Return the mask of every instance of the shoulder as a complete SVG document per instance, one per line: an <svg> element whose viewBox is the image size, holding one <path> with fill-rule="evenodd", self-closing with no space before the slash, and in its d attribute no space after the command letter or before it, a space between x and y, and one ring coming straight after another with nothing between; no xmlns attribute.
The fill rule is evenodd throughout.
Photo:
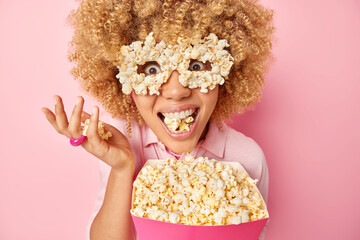
<svg viewBox="0 0 360 240"><path fill-rule="evenodd" d="M251 176L256 178L260 177L261 173L265 167L267 170L267 167L264 153L263 151L256 141L242 133L237 131L229 126L225 125L225 129L223 130L227 132L226 144L225 147L224 156L224 160L229 161L235 161L241 163L246 170L248 171Z"/></svg>
<svg viewBox="0 0 360 240"><path fill-rule="evenodd" d="M255 140L249 137L242 133L237 131L229 126L226 125L227 137L226 141L226 145L227 151L232 152L241 153L241 155L258 156L262 156L263 152L261 148Z"/></svg>

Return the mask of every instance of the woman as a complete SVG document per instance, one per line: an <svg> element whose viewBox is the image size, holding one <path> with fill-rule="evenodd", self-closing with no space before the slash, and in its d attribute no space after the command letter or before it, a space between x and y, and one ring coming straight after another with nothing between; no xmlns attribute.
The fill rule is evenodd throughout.
<svg viewBox="0 0 360 240"><path fill-rule="evenodd" d="M267 199L268 177L267 167L264 155L259 146L251 139L225 125L222 121L230 118L233 113L241 113L259 100L264 82L263 77L267 67L267 60L271 58L271 36L274 30L272 23L273 12L264 8L255 1L246 0L234 1L145 1L106 1L84 0L70 18L75 31L68 58L76 64L72 72L75 78L79 79L84 89L96 97L106 110L120 120L116 127L105 124L105 129L111 132L113 136L107 141L101 139L97 133L99 110L96 106L91 116L83 111L84 99L80 96L68 121L60 96L55 96L55 114L46 108L42 108L48 120L57 131L75 141L79 141L86 150L101 160L101 187L90 232L90 239L134 239L135 233L130 213L132 182L147 159L162 159L173 156L181 160L187 151L196 156L205 156L222 161L239 161L253 178L259 179L258 187L265 200ZM81 122L90 117L90 122L86 138L82 137Z"/></svg>

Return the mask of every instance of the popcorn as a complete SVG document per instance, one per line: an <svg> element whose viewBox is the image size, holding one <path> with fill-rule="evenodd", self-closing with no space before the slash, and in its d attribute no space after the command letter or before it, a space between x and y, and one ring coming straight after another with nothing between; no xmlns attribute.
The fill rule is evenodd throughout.
<svg viewBox="0 0 360 240"><path fill-rule="evenodd" d="M165 117L164 119L164 123L171 132L176 133L180 133L190 131L190 122L191 124L194 120L195 119L191 116L188 116L188 117L181 119L182 118L175 119L177 118L171 118Z"/></svg>
<svg viewBox="0 0 360 240"><path fill-rule="evenodd" d="M242 222L241 217L242 216L234 216L233 218L232 216L231 222L234 224L240 224Z"/></svg>
<svg viewBox="0 0 360 240"><path fill-rule="evenodd" d="M180 221L180 217L178 213L169 213L169 221L172 223L178 223Z"/></svg>
<svg viewBox="0 0 360 240"><path fill-rule="evenodd" d="M112 133L109 131L105 133L104 127L104 123L100 121L98 123L98 133L99 135L102 139L107 141L111 136L112 138ZM83 136L87 136L87 131L89 126L90 120L91 119L87 119L85 122L85 125L81 127L82 129L82 134Z"/></svg>
<svg viewBox="0 0 360 240"><path fill-rule="evenodd" d="M123 93L129 95L133 89L136 94L147 95L160 94L159 90L162 84L165 83L173 71L176 70L180 73L179 81L184 87L195 88L201 88L201 92L206 93L210 90L214 89L217 84L222 85L225 79L228 75L233 64L233 58L227 50L223 49L230 46L225 39L219 40L217 36L212 33L203 39L185 39L179 38L176 45L167 45L162 41L156 44L152 31L146 38L144 42L136 41L129 45L122 46L120 50L120 60L121 64L118 68L120 73L116 76L121 84ZM160 65L162 72L152 75L145 76L143 73L137 73L138 65L142 65L150 61L155 61ZM189 66L191 59L205 63L208 61L211 63L211 71L190 71Z"/></svg>
<svg viewBox="0 0 360 240"><path fill-rule="evenodd" d="M237 224L267 218L268 214L265 203L255 186L257 181L250 178L246 172L239 173L238 169L233 168L227 163L201 157L196 158L189 154L182 160L178 160L170 158L159 164L146 166L141 170L133 184L133 201L131 211L132 215L145 218L179 224L209 226L216 225Z"/></svg>

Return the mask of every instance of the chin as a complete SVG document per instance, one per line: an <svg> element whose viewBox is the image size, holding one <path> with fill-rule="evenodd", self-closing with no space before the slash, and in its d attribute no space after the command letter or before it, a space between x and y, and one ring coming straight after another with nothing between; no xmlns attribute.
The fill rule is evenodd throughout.
<svg viewBox="0 0 360 240"><path fill-rule="evenodd" d="M197 141L189 140L191 141L187 140L189 141L175 141L177 142L172 141L167 144L168 143L164 143L166 146L168 148L173 152L177 154L181 154L183 153L190 152L196 147L197 143Z"/></svg>

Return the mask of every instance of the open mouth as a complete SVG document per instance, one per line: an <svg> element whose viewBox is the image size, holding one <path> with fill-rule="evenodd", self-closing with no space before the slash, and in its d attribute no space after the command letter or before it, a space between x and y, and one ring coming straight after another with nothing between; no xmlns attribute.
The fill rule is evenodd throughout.
<svg viewBox="0 0 360 240"><path fill-rule="evenodd" d="M193 124L199 111L199 107L195 109L189 109L184 111L178 112L165 113L159 112L158 115L161 120L169 131L177 134L186 132L190 131L191 127Z"/></svg>

